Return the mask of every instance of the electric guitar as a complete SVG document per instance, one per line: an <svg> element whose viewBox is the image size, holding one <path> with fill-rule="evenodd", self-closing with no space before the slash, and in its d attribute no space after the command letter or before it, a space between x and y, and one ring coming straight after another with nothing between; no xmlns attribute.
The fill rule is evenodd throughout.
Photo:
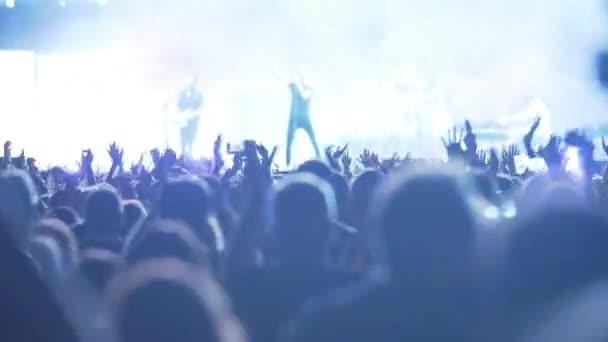
<svg viewBox="0 0 608 342"><path fill-rule="evenodd" d="M173 118L170 119L172 125L177 127L181 129L186 127L192 119L198 118L200 115L200 110L184 110L186 111L179 112L175 114Z"/></svg>

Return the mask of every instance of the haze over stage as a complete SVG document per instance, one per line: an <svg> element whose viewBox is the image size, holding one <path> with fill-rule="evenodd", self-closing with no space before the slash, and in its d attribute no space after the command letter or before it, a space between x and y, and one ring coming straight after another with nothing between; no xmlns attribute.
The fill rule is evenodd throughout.
<svg viewBox="0 0 608 342"><path fill-rule="evenodd" d="M69 1L45 21L0 20L0 43L4 49L39 49L37 70L32 53L8 51L0 52L0 113L14 117L0 129L0 135L57 160L67 160L80 146L71 146L60 139L49 139L47 132L78 131L76 138L95 149L104 148L109 137L119 140L133 156L151 145L163 145L162 104L182 87L192 73L198 72L206 100L198 152L208 151L217 131L233 142L254 134L272 143L284 144L289 101L288 90L275 77L276 69L291 76L300 68L314 91L311 114L321 144L361 141L361 145L372 142L377 151L420 148L441 152L441 142L431 138L465 117L483 121L510 114L523 99L537 98L547 105L554 130L560 131L575 124L591 124L603 121L607 101L594 79L593 60L606 41L607 22L601 1L514 0L510 1L373 1L270 0L246 3L242 1L109 1L106 6L88 7L87 13L75 11ZM418 134L414 122L430 123L429 142L420 147L406 140ZM297 135L294 154L306 158L312 154L303 136ZM20 9L18 0L14 9L0 9L0 19L14 17ZM34 5L32 18L40 18ZM407 92L394 85L405 85Z"/></svg>

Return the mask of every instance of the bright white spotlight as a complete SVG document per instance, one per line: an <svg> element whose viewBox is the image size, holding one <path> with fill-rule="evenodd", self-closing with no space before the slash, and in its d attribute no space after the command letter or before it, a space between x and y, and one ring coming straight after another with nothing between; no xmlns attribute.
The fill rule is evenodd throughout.
<svg viewBox="0 0 608 342"><path fill-rule="evenodd" d="M15 6L15 0L5 0L5 6L8 8L14 8Z"/></svg>
<svg viewBox="0 0 608 342"><path fill-rule="evenodd" d="M65 7L66 6L66 2L65 0L61 0L59 3L59 4L61 7Z"/></svg>
<svg viewBox="0 0 608 342"><path fill-rule="evenodd" d="M105 7L108 3L108 0L96 0L97 4L103 7L104 5Z"/></svg>

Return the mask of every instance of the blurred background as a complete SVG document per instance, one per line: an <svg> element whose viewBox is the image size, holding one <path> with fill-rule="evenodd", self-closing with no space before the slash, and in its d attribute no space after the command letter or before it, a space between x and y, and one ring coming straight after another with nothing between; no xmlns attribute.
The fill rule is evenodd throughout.
<svg viewBox="0 0 608 342"><path fill-rule="evenodd" d="M152 147L176 144L176 130L165 127L164 119L178 93L196 73L205 99L196 153L209 153L216 133L223 133L229 143L253 136L267 144L285 144L290 95L281 78L293 78L299 71L314 91L311 107L312 119L321 145L350 143L352 148L368 146L383 154L398 151L439 155L443 150L438 136L466 117L476 122L494 121L519 114L544 116L540 135L570 127L605 123L607 98L596 80L595 55L606 46L608 29L604 3L599 0L520 0L498 1L476 0L449 1L431 0L260 0L252 1L230 0L99 0L0 0L0 138L13 140L16 148L27 145L28 153L49 157L51 162L71 164L82 148L103 149L111 139L119 142L132 157ZM294 147L297 160L313 156L305 135L298 133Z"/></svg>

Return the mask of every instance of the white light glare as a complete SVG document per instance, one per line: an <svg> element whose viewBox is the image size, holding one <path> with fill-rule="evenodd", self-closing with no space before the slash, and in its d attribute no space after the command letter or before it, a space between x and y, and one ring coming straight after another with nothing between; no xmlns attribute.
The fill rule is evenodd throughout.
<svg viewBox="0 0 608 342"><path fill-rule="evenodd" d="M15 0L5 0L5 6L8 8L14 8L15 6Z"/></svg>

